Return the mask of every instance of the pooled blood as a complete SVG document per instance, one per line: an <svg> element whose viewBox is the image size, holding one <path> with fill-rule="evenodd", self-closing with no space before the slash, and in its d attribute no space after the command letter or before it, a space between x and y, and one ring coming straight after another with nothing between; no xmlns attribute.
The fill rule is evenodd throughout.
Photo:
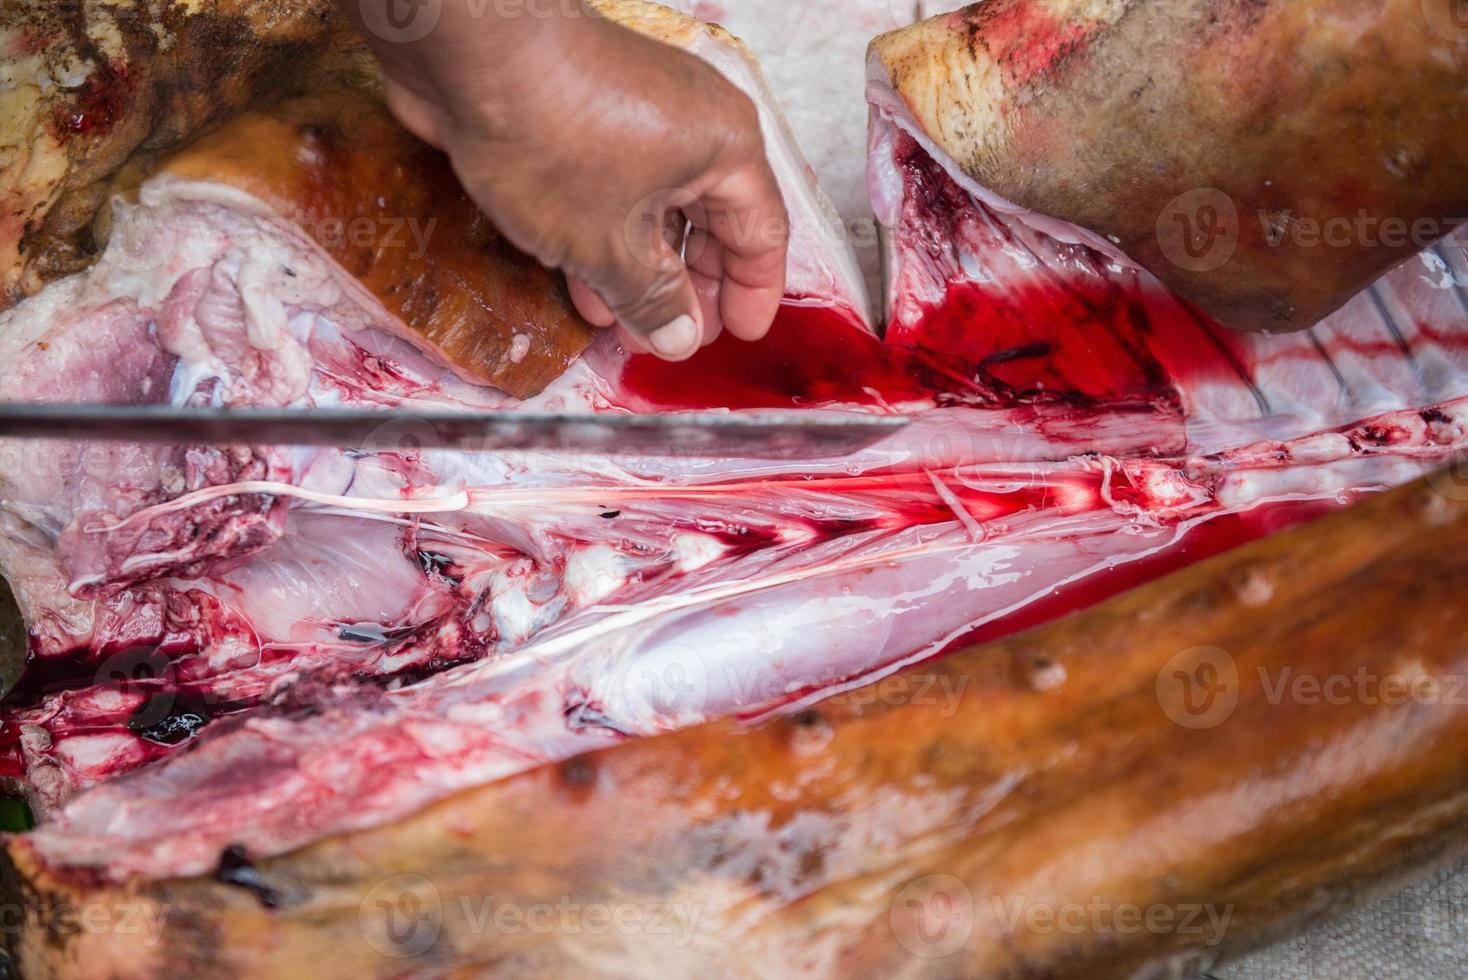
<svg viewBox="0 0 1468 980"><path fill-rule="evenodd" d="M991 408L1058 403L1082 407L1165 406L1176 409L1180 383L1208 378L1237 383L1248 375L1223 336L1181 303L1149 308L1137 295L1099 283L1073 282L997 292L967 281L949 284L944 303L927 309L918 325L899 330L885 344L832 310L785 303L765 340L749 344L726 333L686 362L670 363L648 354L629 357L621 378L621 390L643 407L673 410L788 408L836 404L899 408L904 403L960 402ZM1169 354L1166 364L1152 353L1161 347ZM1159 343L1158 334L1168 335L1172 343Z"/></svg>
<svg viewBox="0 0 1468 980"><path fill-rule="evenodd" d="M115 125L133 94L136 84L126 64L120 61L105 63L85 79L72 107L59 109L53 121L54 129L63 134L85 135L105 133Z"/></svg>
<svg viewBox="0 0 1468 980"><path fill-rule="evenodd" d="M922 365L909 353L890 349L838 311L791 301L783 304L767 337L756 344L739 340L727 332L686 362L671 364L648 354L630 357L621 376L620 390L652 406L673 409L741 409L806 407L831 402L862 405L882 405L929 398L931 390L921 379Z"/></svg>

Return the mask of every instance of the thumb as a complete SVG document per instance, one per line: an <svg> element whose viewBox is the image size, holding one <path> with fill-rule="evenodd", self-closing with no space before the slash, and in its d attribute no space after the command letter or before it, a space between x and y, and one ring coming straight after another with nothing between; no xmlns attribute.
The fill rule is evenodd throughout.
<svg viewBox="0 0 1468 980"><path fill-rule="evenodd" d="M663 207L642 209L628 221L622 240L602 274L593 278L590 284L612 314L623 327L665 360L684 360L699 350L703 337L702 311L684 259L669 240L667 212ZM684 223L675 211L680 229Z"/></svg>

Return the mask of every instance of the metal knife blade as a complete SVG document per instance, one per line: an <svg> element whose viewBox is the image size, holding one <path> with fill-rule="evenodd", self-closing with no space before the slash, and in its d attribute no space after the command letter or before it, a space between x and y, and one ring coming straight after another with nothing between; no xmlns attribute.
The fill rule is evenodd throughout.
<svg viewBox="0 0 1468 980"><path fill-rule="evenodd" d="M239 409L179 408L163 405L136 406L17 403L0 403L0 437L221 445L311 445L370 451L410 448L446 448L472 452L538 450L620 455L633 454L694 457L740 455L776 459L831 458L850 454L902 429L909 419L841 411L774 411L741 414L691 413L613 415L535 414L503 412L430 412L321 409Z"/></svg>

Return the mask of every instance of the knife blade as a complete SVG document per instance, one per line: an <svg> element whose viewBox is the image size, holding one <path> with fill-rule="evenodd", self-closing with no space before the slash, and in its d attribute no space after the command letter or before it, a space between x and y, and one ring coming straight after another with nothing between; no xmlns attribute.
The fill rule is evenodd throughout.
<svg viewBox="0 0 1468 980"><path fill-rule="evenodd" d="M103 405L0 403L0 437L114 441L166 444L325 446L364 451L443 448L474 452L540 450L587 453L714 457L734 454L776 459L831 458L854 453L904 428L910 419L843 411L772 411L734 415L700 412L657 414L593 415L504 412L431 412L324 409L237 409L181 408L164 405Z"/></svg>

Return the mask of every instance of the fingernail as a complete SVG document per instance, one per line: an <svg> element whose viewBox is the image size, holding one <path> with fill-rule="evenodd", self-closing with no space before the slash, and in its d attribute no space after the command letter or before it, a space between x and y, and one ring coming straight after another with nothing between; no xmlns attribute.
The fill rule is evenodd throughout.
<svg viewBox="0 0 1468 980"><path fill-rule="evenodd" d="M693 319L687 315L682 315L650 335L648 339L654 350L660 355L666 358L680 358L692 354L697 347L701 338L699 329Z"/></svg>

